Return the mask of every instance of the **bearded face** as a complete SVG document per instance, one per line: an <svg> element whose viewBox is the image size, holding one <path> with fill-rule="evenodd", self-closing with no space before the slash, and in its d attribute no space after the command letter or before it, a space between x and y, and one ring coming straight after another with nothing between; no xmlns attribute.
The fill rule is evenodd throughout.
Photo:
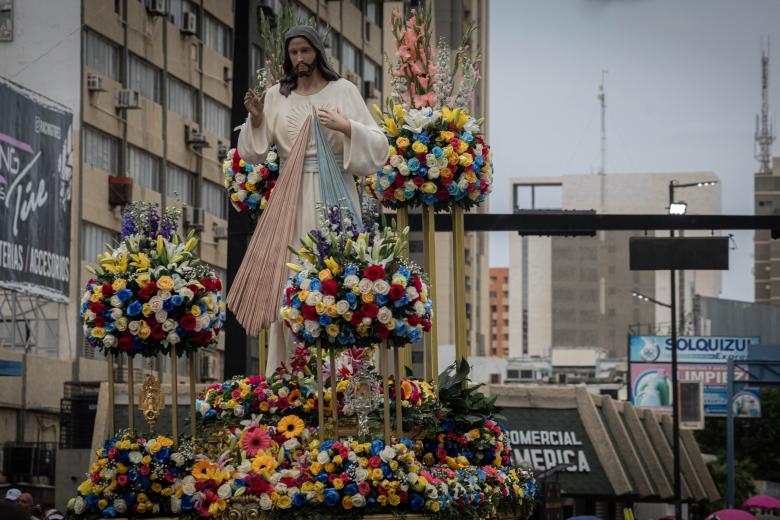
<svg viewBox="0 0 780 520"><path fill-rule="evenodd" d="M311 76L316 66L317 52L313 46L304 37L297 37L290 40L287 51L289 59L292 64L292 74L298 77L304 77Z"/></svg>

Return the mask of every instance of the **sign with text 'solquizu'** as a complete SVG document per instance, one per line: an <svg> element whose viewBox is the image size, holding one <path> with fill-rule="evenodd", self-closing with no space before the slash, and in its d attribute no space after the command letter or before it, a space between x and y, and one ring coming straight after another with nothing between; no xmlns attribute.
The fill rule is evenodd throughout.
<svg viewBox="0 0 780 520"><path fill-rule="evenodd" d="M727 376L726 372L728 359L743 360L747 358L750 346L759 344L760 337L714 337L680 336L677 341L678 371L680 381L701 381L703 386L704 413L710 416L725 416L727 412ZM639 407L652 407L658 411L671 413L673 395L671 381L671 360L672 344L670 336L631 336L629 354L632 404ZM735 405L741 417L760 417L760 391L748 387L740 395ZM746 380L746 374L739 372L735 374L737 380Z"/></svg>
<svg viewBox="0 0 780 520"><path fill-rule="evenodd" d="M0 77L0 104L3 108L3 115L0 119L0 287L37 295L56 301L67 301L70 270L69 266L72 168L72 113L54 102Z"/></svg>

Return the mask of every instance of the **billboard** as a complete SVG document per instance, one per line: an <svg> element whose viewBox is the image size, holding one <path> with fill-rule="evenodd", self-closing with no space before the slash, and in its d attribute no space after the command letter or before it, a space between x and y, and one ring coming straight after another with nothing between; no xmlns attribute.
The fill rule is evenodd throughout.
<svg viewBox="0 0 780 520"><path fill-rule="evenodd" d="M725 416L727 412L727 359L746 360L750 346L759 344L760 338L755 336L743 337L700 337L680 336L677 342L678 372L680 381L702 381L705 414L711 416ZM671 413L672 401L671 336L630 336L629 349L631 402L637 407L651 407L661 412ZM760 417L760 395L758 389L746 387L735 400L739 417ZM737 370L734 379L745 380L747 375Z"/></svg>
<svg viewBox="0 0 780 520"><path fill-rule="evenodd" d="M0 77L0 106L4 107L0 121L0 287L38 295L57 301L66 302L68 297L69 274L72 164L72 113L54 102Z"/></svg>

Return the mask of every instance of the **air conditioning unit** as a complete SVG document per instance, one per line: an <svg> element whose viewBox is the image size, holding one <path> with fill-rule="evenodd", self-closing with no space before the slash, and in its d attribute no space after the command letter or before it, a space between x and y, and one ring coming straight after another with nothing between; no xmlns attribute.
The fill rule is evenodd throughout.
<svg viewBox="0 0 780 520"><path fill-rule="evenodd" d="M204 212L203 208L197 208L186 205L184 215L184 223L186 228L193 229L203 229L205 220Z"/></svg>
<svg viewBox="0 0 780 520"><path fill-rule="evenodd" d="M221 163L222 162L227 158L229 150L227 145L223 143L220 142L218 145L218 159Z"/></svg>
<svg viewBox="0 0 780 520"><path fill-rule="evenodd" d="M87 87L89 92L102 92L106 90L103 85L103 77L98 75L92 74L88 74L87 81Z"/></svg>
<svg viewBox="0 0 780 520"><path fill-rule="evenodd" d="M228 230L227 226L222 225L218 225L215 223L212 228L215 241L223 240L228 238Z"/></svg>
<svg viewBox="0 0 780 520"><path fill-rule="evenodd" d="M197 150L210 147L210 145L204 134L194 129L192 129L188 126L185 126L185 143L190 146Z"/></svg>
<svg viewBox="0 0 780 520"><path fill-rule="evenodd" d="M137 90L127 89L121 89L116 92L115 99L115 108L122 109L141 109L140 100L140 95Z"/></svg>
<svg viewBox="0 0 780 520"><path fill-rule="evenodd" d="M132 202L133 184L133 178L126 176L108 176L108 198L110 207L123 206Z"/></svg>
<svg viewBox="0 0 780 520"><path fill-rule="evenodd" d="M184 34L191 35L197 35L197 17L195 13L189 12L183 13L183 24L181 30Z"/></svg>
<svg viewBox="0 0 780 520"><path fill-rule="evenodd" d="M166 6L167 0L146 0L146 9L148 13L153 16L164 16L167 14L167 10Z"/></svg>
<svg viewBox="0 0 780 520"><path fill-rule="evenodd" d="M217 380L220 378L219 373L217 359L213 356L209 355L205 355L201 358L200 369L200 380Z"/></svg>
<svg viewBox="0 0 780 520"><path fill-rule="evenodd" d="M375 83L372 81L364 81L363 84L364 88L363 89L363 94L364 98L369 99L373 98L374 99L378 99L380 96L380 91L376 87Z"/></svg>

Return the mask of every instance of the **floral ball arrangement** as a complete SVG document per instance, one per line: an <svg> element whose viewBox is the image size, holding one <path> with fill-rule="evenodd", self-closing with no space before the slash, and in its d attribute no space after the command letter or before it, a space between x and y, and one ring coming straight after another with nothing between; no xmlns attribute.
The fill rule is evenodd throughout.
<svg viewBox="0 0 780 520"><path fill-rule="evenodd" d="M424 205L440 210L456 205L467 209L481 204L492 190L493 180L492 153L482 136L483 120L472 117L468 110L479 75L478 60L465 43L459 47L454 56L455 65L451 65L451 51L446 41L440 40L435 51L431 39L431 14L429 9L423 9L404 21L399 11L393 14L393 32L398 48L392 72L394 93L388 100L384 112L375 105L375 111L389 142L389 157L384 167L368 183L368 191L386 207L397 208ZM453 79L460 70L462 78L457 88L453 85ZM464 43L468 38L471 28L464 37Z"/></svg>
<svg viewBox="0 0 780 520"><path fill-rule="evenodd" d="M237 149L231 149L228 153L227 158L223 163L224 185L227 190L231 204L237 212L248 212L251 218L256 221L266 207L279 175L279 158L274 145L266 156L265 160L262 164L253 165L240 158Z"/></svg>
<svg viewBox="0 0 780 520"><path fill-rule="evenodd" d="M414 264L401 258L401 252L407 242L408 229L397 232L388 226L380 229L377 222L369 223L369 217L361 228L353 224L347 210L337 207L321 209L321 219L318 229L313 230L304 238L300 250L291 249L301 264L287 264L296 273L288 281L280 314L298 341L310 346L322 341L325 346L346 347L350 346L367 347L386 341L392 346L400 346L419 341L423 332L430 330L432 301L428 296L428 288L423 279L422 270Z"/></svg>
<svg viewBox="0 0 780 520"><path fill-rule="evenodd" d="M225 318L225 306L221 296L222 284L211 268L200 262L195 252L197 240L191 233L185 240L176 235L176 224L181 211L170 207L161 218L156 207L148 203L136 203L125 209L121 243L98 256L98 265L88 269L93 274L81 299L81 313L85 336L90 345L103 351L111 351L150 356L169 352L171 345L177 345L179 354L215 345Z"/></svg>
<svg viewBox="0 0 780 520"><path fill-rule="evenodd" d="M69 500L68 509L79 515L92 515L105 517L131 517L142 515L176 514L188 507L189 496L182 496L181 481L191 471L194 449L192 443L183 443L174 448L172 439L164 436L137 437L128 431L123 431L105 442L104 447L97 451L97 461L92 466L87 478L78 487L78 496Z"/></svg>

